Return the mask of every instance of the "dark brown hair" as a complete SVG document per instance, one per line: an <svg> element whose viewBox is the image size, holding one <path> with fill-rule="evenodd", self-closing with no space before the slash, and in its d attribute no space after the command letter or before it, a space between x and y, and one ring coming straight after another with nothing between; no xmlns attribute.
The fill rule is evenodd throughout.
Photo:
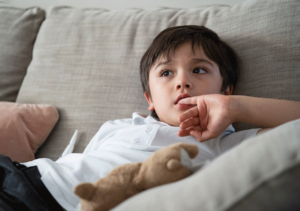
<svg viewBox="0 0 300 211"><path fill-rule="evenodd" d="M220 71L220 73L223 79L223 83L221 88L221 92L225 91L228 86L232 84L234 88L237 80L238 70L238 58L236 54L232 48L219 38L217 34L211 30L203 26L191 25L181 26L171 27L164 30L157 35L143 56L140 62L140 78L142 83L143 91L147 93L151 97L150 89L149 84L149 73L151 68L154 64L161 56L165 56L169 57L169 54L174 52L178 46L188 41L192 42L192 50L194 51L195 47L201 47L208 58L217 63ZM151 115L157 118L157 116L154 110Z"/></svg>

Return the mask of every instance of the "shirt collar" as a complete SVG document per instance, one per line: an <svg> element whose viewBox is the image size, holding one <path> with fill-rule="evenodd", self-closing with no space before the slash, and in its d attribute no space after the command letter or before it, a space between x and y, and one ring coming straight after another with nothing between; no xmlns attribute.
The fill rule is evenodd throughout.
<svg viewBox="0 0 300 211"><path fill-rule="evenodd" d="M162 122L155 118L150 115L146 115L138 112L134 112L132 115L133 123L135 125L143 125L149 123L158 123L163 124L169 126L169 125L163 122ZM229 125L224 132L229 134L236 131L232 125Z"/></svg>
<svg viewBox="0 0 300 211"><path fill-rule="evenodd" d="M169 125L163 122L162 122L155 118L150 115L146 115L138 112L134 112L132 115L133 123L135 125L141 125L149 123L158 123L166 125Z"/></svg>
<svg viewBox="0 0 300 211"><path fill-rule="evenodd" d="M132 115L133 122L131 123L134 125L141 125L145 124L145 117L146 117L148 116L137 112L134 112Z"/></svg>

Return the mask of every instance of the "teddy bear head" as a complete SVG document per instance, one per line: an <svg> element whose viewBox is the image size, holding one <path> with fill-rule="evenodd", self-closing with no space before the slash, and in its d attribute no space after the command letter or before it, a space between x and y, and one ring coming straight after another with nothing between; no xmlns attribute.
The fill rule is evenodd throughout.
<svg viewBox="0 0 300 211"><path fill-rule="evenodd" d="M192 174L192 167L191 158L193 158L198 154L198 150L197 146L192 144L177 143L165 148L159 150L142 163L138 174L135 179L139 187L143 187L144 189L148 189L156 186L165 184L177 181L186 177Z"/></svg>

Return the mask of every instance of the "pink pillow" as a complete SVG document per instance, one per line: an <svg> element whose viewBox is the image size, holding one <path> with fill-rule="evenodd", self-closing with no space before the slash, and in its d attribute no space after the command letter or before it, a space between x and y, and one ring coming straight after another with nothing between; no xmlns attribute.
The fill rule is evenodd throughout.
<svg viewBox="0 0 300 211"><path fill-rule="evenodd" d="M46 139L50 133L54 126L58 120L59 116L57 109L54 106L46 105L22 104L6 102L0 102L0 153L10 157L14 161L23 162L30 161L34 159L34 154L39 147Z"/></svg>

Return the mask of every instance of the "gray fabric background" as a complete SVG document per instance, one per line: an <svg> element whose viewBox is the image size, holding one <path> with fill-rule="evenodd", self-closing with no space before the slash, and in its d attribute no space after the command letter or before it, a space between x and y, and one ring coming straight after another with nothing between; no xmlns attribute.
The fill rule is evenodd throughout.
<svg viewBox="0 0 300 211"><path fill-rule="evenodd" d="M82 152L90 140L104 122L111 119L130 118L133 111L147 113L147 103L143 95L139 79L139 60L157 34L164 29L171 26L191 24L204 25L215 31L236 50L242 61L242 69L236 89L233 94L241 94L251 96L295 100L300 100L300 62L299 58L300 50L299 24L300 2L296 0L265 0L263 1L248 1L235 6L205 6L197 8L185 9L158 8L145 10L137 9L130 9L118 11L112 11L97 9L77 9L65 7L55 7L50 10L40 30L34 47L33 58L16 102L23 103L42 103L54 105L59 109L60 119L55 128L37 154L37 157L47 157L55 160L60 156L77 128L79 132L79 139L74 152ZM237 130L254 127L250 125L234 124Z"/></svg>
<svg viewBox="0 0 300 211"><path fill-rule="evenodd" d="M32 57L33 46L39 29L41 24L45 18L45 12L38 8L31 8L25 9L6 7L0 6L0 101L6 101L15 102L21 85Z"/></svg>

